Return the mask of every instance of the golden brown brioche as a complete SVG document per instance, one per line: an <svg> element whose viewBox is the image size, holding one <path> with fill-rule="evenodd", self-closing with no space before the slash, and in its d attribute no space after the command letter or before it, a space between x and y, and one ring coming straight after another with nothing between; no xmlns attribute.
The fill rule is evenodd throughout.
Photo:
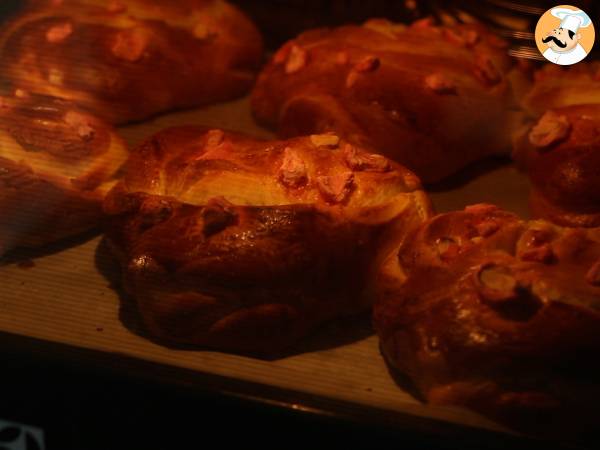
<svg viewBox="0 0 600 450"><path fill-rule="evenodd" d="M121 123L143 119L163 111L200 105L230 99L243 94L251 87L262 56L262 40L256 28L238 9L221 0L123 0L115 1L93 0L33 1L33 6L24 10L4 32L0 52L3 78L18 87L39 93L71 100L112 123Z"/></svg>
<svg viewBox="0 0 600 450"><path fill-rule="evenodd" d="M597 380L600 375L600 365L596 356L600 348L600 229L562 228L541 220L526 222L491 205L475 205L462 211L439 215L427 221L393 253L382 266L377 285L379 296L374 313L374 324L380 337L383 352L390 365L408 376L425 400L432 402L464 405L529 431L559 434L584 430L592 424L598 426L598 416L592 412L600 396Z"/></svg>
<svg viewBox="0 0 600 450"><path fill-rule="evenodd" d="M73 235L98 225L102 214L102 201L105 194L115 182L118 172L128 155L125 145L110 126L65 101L49 97L34 96L18 90L14 96L0 98L0 212L0 255L17 246L39 246L67 236Z"/></svg>
<svg viewBox="0 0 600 450"><path fill-rule="evenodd" d="M532 120L516 138L512 156L519 166L529 173L533 186L530 198L531 209L535 216L547 219L561 225L595 227L600 226L600 76L600 62L578 64L568 69L549 64L535 73L535 81L531 90L524 100L525 107L532 116Z"/></svg>
<svg viewBox="0 0 600 450"><path fill-rule="evenodd" d="M131 156L124 179L107 195L104 208L109 217L106 236L122 264L125 288L136 301L149 333L163 340L255 354L272 354L284 349L321 322L345 314L355 313L371 306L366 281L380 243L386 238L386 233L403 234L430 214L429 203L416 177L401 166L353 146L331 134L297 138L286 141L261 141L238 134L189 126L167 129L148 139Z"/></svg>
<svg viewBox="0 0 600 450"><path fill-rule="evenodd" d="M539 117L549 110L573 105L594 104L600 104L600 61L586 61L567 68L553 64L546 64L534 73L534 82L522 101L523 107L534 117Z"/></svg>
<svg viewBox="0 0 600 450"><path fill-rule="evenodd" d="M510 80L517 72L506 52L506 43L477 25L433 26L429 21L419 21L408 27L377 18L362 25L309 31L284 45L276 54L260 75L252 97L253 112L261 123L278 128L281 135L288 136L335 130L353 143L373 149L413 170L425 182L435 182L455 172L469 163L486 156L510 152L510 132L514 115L510 112L514 101Z"/></svg>
<svg viewBox="0 0 600 450"><path fill-rule="evenodd" d="M595 105L575 105L549 110L523 134L516 141L513 156L519 165L529 173L533 186L530 198L531 211L535 216L547 219L564 226L600 227L600 103Z"/></svg>

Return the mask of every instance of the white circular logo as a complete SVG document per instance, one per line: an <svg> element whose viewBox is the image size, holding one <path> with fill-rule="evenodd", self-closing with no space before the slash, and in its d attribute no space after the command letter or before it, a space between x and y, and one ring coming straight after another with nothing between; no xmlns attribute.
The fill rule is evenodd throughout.
<svg viewBox="0 0 600 450"><path fill-rule="evenodd" d="M535 33L536 44L545 59L555 64L562 65L571 65L582 61L592 49L595 39L595 29L590 17L582 10L576 7L568 5L560 5L549 10L539 19Z"/></svg>

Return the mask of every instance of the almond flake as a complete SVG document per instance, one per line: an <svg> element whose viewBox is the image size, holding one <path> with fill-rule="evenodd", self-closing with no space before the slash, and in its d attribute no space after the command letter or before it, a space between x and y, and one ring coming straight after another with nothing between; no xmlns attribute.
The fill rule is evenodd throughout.
<svg viewBox="0 0 600 450"><path fill-rule="evenodd" d="M509 267L495 264L489 264L481 269L478 274L478 279L481 287L480 292L484 299L495 302L514 299L516 295L516 291L518 283Z"/></svg>
<svg viewBox="0 0 600 450"><path fill-rule="evenodd" d="M434 26L434 21L432 17L425 17L427 18L420 19L412 23L411 28L418 28L416 29L425 28L430 28Z"/></svg>
<svg viewBox="0 0 600 450"><path fill-rule="evenodd" d="M479 41L480 37L479 33L474 30L467 30L463 35L467 46L472 46L476 45Z"/></svg>
<svg viewBox="0 0 600 450"><path fill-rule="evenodd" d="M147 47L147 38L140 32L136 30L126 30L117 33L111 49L113 54L118 58L131 62L135 62L141 59Z"/></svg>
<svg viewBox="0 0 600 450"><path fill-rule="evenodd" d="M529 140L532 145L539 148L544 148L564 140L569 136L571 129L571 125L566 116L560 116L552 111L547 111L529 133Z"/></svg>
<svg viewBox="0 0 600 450"><path fill-rule="evenodd" d="M219 129L212 129L214 130L209 130L207 133L206 146L209 147L214 147L218 146L224 141L225 135L223 131Z"/></svg>
<svg viewBox="0 0 600 450"><path fill-rule="evenodd" d="M279 65L284 64L287 60L291 50L291 45L289 44L282 47L277 51L273 57L273 63L277 65Z"/></svg>
<svg viewBox="0 0 600 450"><path fill-rule="evenodd" d="M480 237L488 237L492 235L498 231L500 227L495 221L491 220L487 220L475 225L475 229Z"/></svg>
<svg viewBox="0 0 600 450"><path fill-rule="evenodd" d="M278 176L280 180L285 186L295 188L305 184L308 179L306 165L300 156L293 150L289 147L284 148L284 154L282 163L280 167Z"/></svg>
<svg viewBox="0 0 600 450"><path fill-rule="evenodd" d="M215 30L207 24L201 22L196 25L193 30L193 34L196 39L203 40L208 39L213 37L217 34Z"/></svg>
<svg viewBox="0 0 600 450"><path fill-rule="evenodd" d="M345 52L338 52L335 59L336 64L343 65L344 65L348 64L349 60L348 54Z"/></svg>
<svg viewBox="0 0 600 450"><path fill-rule="evenodd" d="M64 77L64 73L58 69L54 68L50 68L48 76L48 80L51 84L58 85L62 85L63 83Z"/></svg>
<svg viewBox="0 0 600 450"><path fill-rule="evenodd" d="M456 87L455 83L444 75L440 73L436 73L425 77L425 83L426 87L432 91L438 94L456 94Z"/></svg>
<svg viewBox="0 0 600 450"><path fill-rule="evenodd" d="M493 62L488 56L484 55L478 55L476 62L475 75L484 83L490 85L496 85L502 81L502 75L497 68Z"/></svg>
<svg viewBox="0 0 600 450"><path fill-rule="evenodd" d="M320 134L316 135L311 135L310 138L312 144L318 147L337 147L339 143L340 139L337 135L333 134Z"/></svg>
<svg viewBox="0 0 600 450"><path fill-rule="evenodd" d="M551 245L547 243L534 248L531 248L523 251L518 255L520 259L524 261L537 262L544 264L549 264L553 262L555 258L555 255Z"/></svg>
<svg viewBox="0 0 600 450"><path fill-rule="evenodd" d="M351 193L354 177L353 173L348 171L340 173L334 175L317 177L317 185L320 192L326 201L333 203L342 203L349 195Z"/></svg>
<svg viewBox="0 0 600 450"><path fill-rule="evenodd" d="M353 70L351 70L347 76L345 83L346 88L351 88L355 84L358 79L359 76L357 72Z"/></svg>
<svg viewBox="0 0 600 450"><path fill-rule="evenodd" d="M53 26L47 30L46 35L46 40L51 43L58 43L62 42L71 35L73 31L73 25L69 22L65 22L65 23Z"/></svg>
<svg viewBox="0 0 600 450"><path fill-rule="evenodd" d="M394 39L398 39L398 34L407 29L406 25L394 23L386 19L371 19L363 24L363 27L371 30L376 31L389 37Z"/></svg>
<svg viewBox="0 0 600 450"><path fill-rule="evenodd" d="M93 137L95 133L95 129L91 126L89 117L85 115L75 111L69 111L65 114L64 119L65 123L77 131L77 133L81 139L85 140L89 140Z"/></svg>
<svg viewBox="0 0 600 450"><path fill-rule="evenodd" d="M359 152L354 146L347 144L344 148L344 155L345 161L349 168L355 171L388 172L391 168L390 162L383 156L375 154L369 154L365 152Z"/></svg>
<svg viewBox="0 0 600 450"><path fill-rule="evenodd" d="M593 286L600 287L600 260L598 260L589 270L586 274L586 281Z"/></svg>
<svg viewBox="0 0 600 450"><path fill-rule="evenodd" d="M290 50L287 59L285 67L285 74L292 74L297 72L304 68L308 60L308 56L307 51L297 45L293 45Z"/></svg>
<svg viewBox="0 0 600 450"><path fill-rule="evenodd" d="M453 44L465 47L472 47L478 43L480 39L479 33L474 30L464 30L444 29L443 33L447 40Z"/></svg>

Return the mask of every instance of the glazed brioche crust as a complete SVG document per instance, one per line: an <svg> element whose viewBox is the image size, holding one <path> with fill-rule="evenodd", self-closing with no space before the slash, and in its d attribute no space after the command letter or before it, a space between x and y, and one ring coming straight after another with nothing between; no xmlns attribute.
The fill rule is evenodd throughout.
<svg viewBox="0 0 600 450"><path fill-rule="evenodd" d="M368 282L381 240L415 226L430 214L430 206L417 178L401 166L355 147L333 135L318 135L282 141L260 141L235 133L192 127L179 127L163 131L146 141L132 155L124 178L108 195L103 209L109 215L107 236L122 265L125 287L135 299L145 324L152 335L167 341L206 346L223 350L267 354L280 352L323 321L369 308Z"/></svg>
<svg viewBox="0 0 600 450"><path fill-rule="evenodd" d="M514 104L511 80L516 71L505 51L505 42L478 26L437 27L423 20L407 27L382 20L372 20L361 26L345 26L337 28L307 31L283 46L261 73L252 95L253 112L259 121L269 126L276 127L283 136L288 136L335 130L352 142L375 150L405 165L426 182L438 181L474 161L490 155L509 153Z"/></svg>
<svg viewBox="0 0 600 450"><path fill-rule="evenodd" d="M587 61L567 68L552 64L546 64L534 73L534 82L521 102L525 110L533 117L541 117L547 110L577 105L600 104L600 63L596 61Z"/></svg>
<svg viewBox="0 0 600 450"><path fill-rule="evenodd" d="M399 247L382 267L377 284L378 298L374 312L374 324L381 341L383 353L391 365L409 377L424 398L432 402L463 404L524 430L559 434L597 424L597 417L589 412L600 392L595 384L600 368L594 356L600 347L600 336L597 331L600 319L600 229L562 228L542 220L527 222L490 205L477 205L462 211L439 215L429 220Z"/></svg>
<svg viewBox="0 0 600 450"><path fill-rule="evenodd" d="M513 157L519 166L529 174L533 187L530 199L531 210L534 216L547 219L564 226L573 226L596 227L600 226L600 104L587 104L566 106L548 110L523 133L516 140L513 152Z"/></svg>
<svg viewBox="0 0 600 450"><path fill-rule="evenodd" d="M564 226L600 227L600 96L600 64L596 62L586 62L565 69L554 65L546 65L534 74L534 83L521 103L532 119L516 136L514 141L513 158L522 169L528 172L533 184L530 200L531 209L534 216L547 219Z"/></svg>
<svg viewBox="0 0 600 450"><path fill-rule="evenodd" d="M102 215L101 202L108 189L114 185L120 169L128 155L126 146L109 125L69 103L55 98L35 96L18 90L15 96L0 98L0 228L0 254L18 246L39 246L86 230L99 225Z"/></svg>
<svg viewBox="0 0 600 450"><path fill-rule="evenodd" d="M238 9L221 0L150 1L143 0L98 1L94 0L37 1L22 13L6 28L0 43L0 61L3 67L2 78L16 86L30 91L72 100L111 123L122 123L144 119L163 111L196 106L238 97L250 89L262 57L262 40L256 28Z"/></svg>

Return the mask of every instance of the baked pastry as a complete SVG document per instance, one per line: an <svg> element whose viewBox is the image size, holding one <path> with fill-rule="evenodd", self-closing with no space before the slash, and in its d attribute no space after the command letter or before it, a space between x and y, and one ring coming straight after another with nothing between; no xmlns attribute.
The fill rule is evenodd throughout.
<svg viewBox="0 0 600 450"><path fill-rule="evenodd" d="M116 1L92 0L48 0L33 2L33 6L24 10L4 31L0 50L1 76L16 87L73 101L108 121L117 124L144 119L161 112L178 108L192 107L233 98L244 94L252 85L262 57L262 40L256 28L238 9L221 0L120 0Z"/></svg>
<svg viewBox="0 0 600 450"><path fill-rule="evenodd" d="M594 356L600 349L600 229L562 228L542 220L528 222L490 205L474 205L462 211L439 215L429 220L394 251L381 267L377 281L378 299L374 309L374 322L385 358L393 368L408 376L420 394L429 402L465 405L524 430L532 432L564 435L598 428L598 416L593 413L600 391L597 381L600 374L600 365Z"/></svg>
<svg viewBox="0 0 600 450"><path fill-rule="evenodd" d="M126 146L110 126L67 102L55 98L30 95L23 91L17 91L15 95L0 97L0 212L0 255L17 246L39 246L86 230L99 225L102 214L102 200L107 191L116 181L120 168L128 156Z"/></svg>
<svg viewBox="0 0 600 450"><path fill-rule="evenodd" d="M600 71L600 63L583 63L566 70L558 66L548 65L534 75L536 79L531 91L525 98L525 106L533 118L515 140L513 158L521 168L529 174L533 186L530 198L531 211L535 216L548 219L560 225L594 227L600 227L600 82L597 76Z"/></svg>
<svg viewBox="0 0 600 450"><path fill-rule="evenodd" d="M534 216L544 218L561 225L568 226L600 227L600 103L595 105L575 105L549 110L523 134L516 141L513 157L522 168L529 174L532 184L532 190L530 196L530 208Z"/></svg>
<svg viewBox="0 0 600 450"><path fill-rule="evenodd" d="M362 25L308 31L283 46L261 73L252 95L253 112L261 123L278 129L282 137L334 130L355 144L370 148L408 167L425 182L435 182L486 156L510 153L513 122L519 118L512 89L522 77L520 71L506 53L506 43L479 25L434 26L426 19L407 27L378 19L369 21Z"/></svg>
<svg viewBox="0 0 600 450"><path fill-rule="evenodd" d="M523 97L522 106L532 117L539 117L549 110L567 106L587 104L600 104L600 61L586 61L567 68L553 64L546 64L534 73L534 82Z"/></svg>
<svg viewBox="0 0 600 450"><path fill-rule="evenodd" d="M124 179L107 195L104 207L108 220L106 235L123 268L124 288L135 300L148 332L165 342L199 345L223 350L266 355L279 353L324 320L368 309L370 305L367 284L372 264L387 234L403 235L430 214L429 203L415 175L378 155L372 155L331 134L297 138L286 141L261 141L239 134L190 126L167 129L146 140L131 156Z"/></svg>

